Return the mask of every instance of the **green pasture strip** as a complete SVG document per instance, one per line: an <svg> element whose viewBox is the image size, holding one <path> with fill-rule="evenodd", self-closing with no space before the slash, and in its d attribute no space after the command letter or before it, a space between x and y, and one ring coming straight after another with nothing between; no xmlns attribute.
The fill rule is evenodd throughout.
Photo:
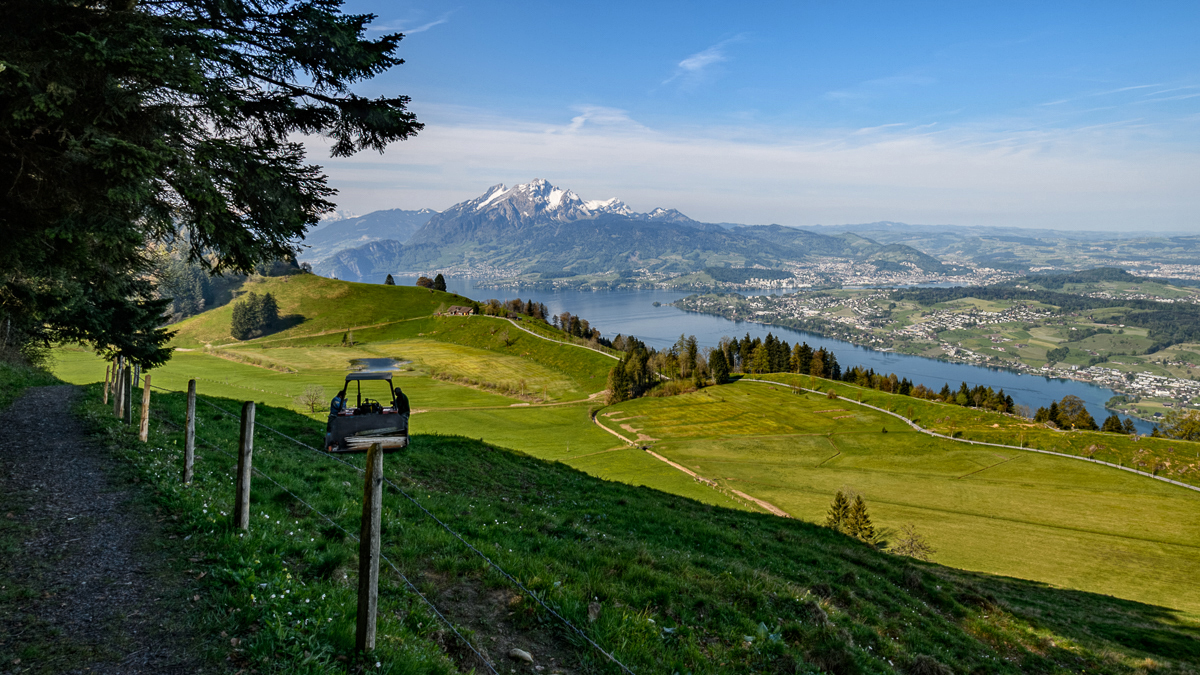
<svg viewBox="0 0 1200 675"><path fill-rule="evenodd" d="M29 387L62 384L62 381L46 370L30 367L23 364L17 364L0 361L0 410L6 409Z"/></svg>
<svg viewBox="0 0 1200 675"><path fill-rule="evenodd" d="M1187 581L1200 573L1200 522L1184 518L1163 518L1165 513L1193 513L1200 509L1200 494L1103 466L1021 451L973 446L920 434L896 419L840 399L793 394L783 387L748 382L715 387L671 398L643 398L606 408L598 413L607 425L622 423L655 440L654 450L703 476L765 500L804 520L821 522L834 492L848 488L863 495L871 506L876 524L894 535L904 523L914 522L938 550L935 560L952 566L1025 578L1200 612L1200 590ZM1142 572L1132 573L1126 561L1139 566Z"/></svg>
<svg viewBox="0 0 1200 675"><path fill-rule="evenodd" d="M469 439L417 434L408 450L385 456L385 474L637 673L908 672L947 663L956 673L1134 673L1153 658L1156 672L1185 673L1200 653L1200 629L1193 617L1164 608L952 570L883 554L837 533L804 522L716 507L654 490L597 480L558 462L547 462ZM234 461L202 444L197 448L196 481L190 488L179 485L182 435L178 428L156 421L145 446L98 404L99 387L92 385L80 409L101 439L113 445L136 469L171 516L169 548L188 556L202 595L194 610L197 629L208 635L213 653L238 667L290 672L345 672L353 648L355 545L344 533L260 475L253 478L251 531L243 537L229 527ZM384 498L383 550L471 640L502 661L503 647L488 636L550 642L574 670L615 673L619 670L580 641L391 487ZM264 431L267 424L305 441L320 439L321 426L294 412L260 405L253 464L350 532L358 529L362 478L356 471ZM473 667L463 648L389 569L381 574L379 640L363 665L374 673L440 673ZM198 419L197 437L232 451L236 443L238 421L206 410ZM155 418L182 421L183 395L154 397ZM233 410L237 400L216 401Z"/></svg>
<svg viewBox="0 0 1200 675"><path fill-rule="evenodd" d="M931 431L970 440L1032 448L1088 457L1153 473L1158 465L1157 475L1200 487L1200 443L1142 436L1137 441L1128 435L1086 431L1061 431L1049 429L1024 418L893 394L824 379L790 374L753 375L754 379L775 381L782 384L836 392L839 396L892 411Z"/></svg>
<svg viewBox="0 0 1200 675"><path fill-rule="evenodd" d="M188 379L196 379L198 392L203 395L221 396L237 400L252 400L280 407L297 410L294 398L308 386L314 384L323 387L326 399L331 399L345 381L346 367L306 370L293 374L280 372L217 358L198 352L176 352L171 360L163 366L150 371L153 385L178 391L186 391ZM408 395L415 409L506 406L518 402L510 398L424 377L421 373L400 371L395 373L394 383ZM67 382L79 384L103 381L105 363L89 351L74 347L60 347L55 352L55 374ZM312 416L323 421L328 409L327 401Z"/></svg>
<svg viewBox="0 0 1200 675"><path fill-rule="evenodd" d="M641 451L631 448L590 422L589 408L585 406L562 406L558 407L517 407L509 409L433 412L414 415L409 423L413 433L432 433L453 434L479 439L484 442L514 449L537 458L561 462L602 479L649 487L687 497L701 502L732 508L741 508L735 501Z"/></svg>
<svg viewBox="0 0 1200 675"><path fill-rule="evenodd" d="M411 341L444 343L478 351L462 352L471 356L455 363L449 358L436 358L429 364L441 367L443 371L469 377L487 374L493 360L500 356L500 363L516 364L510 359L519 358L531 364L521 367L511 366L505 375L525 380L532 391L531 378L543 378L554 399L553 383L562 399L583 398L605 387L608 372L615 362L609 357L575 345L561 344L525 333L504 319L481 316L477 317L426 317L401 321L377 327L353 331L354 349L365 349L373 352L388 351L388 355L405 358L404 345ZM278 348L341 348L342 332L324 335L253 341L238 346L237 350L284 362L288 359Z"/></svg>

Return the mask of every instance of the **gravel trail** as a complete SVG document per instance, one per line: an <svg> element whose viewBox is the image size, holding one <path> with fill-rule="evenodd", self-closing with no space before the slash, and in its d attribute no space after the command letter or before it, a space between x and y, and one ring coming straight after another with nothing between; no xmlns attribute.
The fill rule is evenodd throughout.
<svg viewBox="0 0 1200 675"><path fill-rule="evenodd" d="M189 579L171 571L167 553L160 548L163 534L158 520L144 502L135 501L137 487L128 468L89 438L83 424L69 413L79 393L75 386L34 387L0 416L0 507L4 512L8 546L0 551L0 579L14 587L0 590L0 620L0 673L35 672L48 673L177 674L202 672L206 670L185 627Z"/></svg>

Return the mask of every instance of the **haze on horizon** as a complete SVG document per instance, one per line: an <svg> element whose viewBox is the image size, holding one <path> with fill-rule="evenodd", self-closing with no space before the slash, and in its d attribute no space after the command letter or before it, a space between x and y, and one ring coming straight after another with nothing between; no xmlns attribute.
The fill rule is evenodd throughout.
<svg viewBox="0 0 1200 675"><path fill-rule="evenodd" d="M432 4L350 0L344 11L375 13L375 29L406 33L399 52L408 63L365 84L361 94L404 93L426 128L417 138L390 147L386 153L332 159L321 142L309 138L310 160L326 167L340 208L361 214L382 208L444 209L501 182L511 186L540 176L587 199L620 198L638 211L673 207L700 221L806 225L884 221L1087 230L1200 232L1200 47L1194 37L1200 25L1200 4L1183 2L1135 6L1115 3L1006 3L991 8L944 2L907 7L886 3L608 3L601 6L543 2Z"/></svg>

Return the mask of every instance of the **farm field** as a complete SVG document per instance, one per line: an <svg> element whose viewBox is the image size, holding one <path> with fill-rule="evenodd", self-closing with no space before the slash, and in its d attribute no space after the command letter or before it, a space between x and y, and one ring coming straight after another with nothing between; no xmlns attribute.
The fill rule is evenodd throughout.
<svg viewBox="0 0 1200 675"><path fill-rule="evenodd" d="M1200 590L1190 581L1200 574L1200 521L1163 515L1200 512L1200 494L1101 466L1014 450L978 448L919 434L895 419L840 399L790 394L786 388L747 382L715 387L668 399L638 399L601 410L600 419L612 426L627 424L660 454L726 486L765 500L804 520L821 522L833 494L840 489L850 489L866 498L878 526L894 535L904 523L913 523L938 550L934 560L955 567L1026 578L1200 612Z"/></svg>

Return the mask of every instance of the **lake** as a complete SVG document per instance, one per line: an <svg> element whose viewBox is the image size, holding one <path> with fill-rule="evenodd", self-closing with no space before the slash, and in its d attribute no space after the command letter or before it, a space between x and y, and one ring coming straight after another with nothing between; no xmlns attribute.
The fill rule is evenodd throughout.
<svg viewBox="0 0 1200 675"><path fill-rule="evenodd" d="M702 346L715 346L723 336L764 338L768 333L794 344L799 341L834 352L843 368L860 365L886 374L890 373L935 390L948 383L954 390L964 381L971 387L981 385L1003 390L1017 402L1035 409L1070 394L1081 398L1098 424L1111 413L1103 406L1115 392L1089 383L1015 372L1007 370L874 350L807 332L679 310L669 304L690 294L682 291L650 290L599 291L515 289L477 289L472 278L446 278L447 290L478 300L519 298L544 303L549 311L556 314L566 311L585 319L609 339L618 334L631 335L658 349L671 347L681 335L695 335ZM1149 434L1154 424L1133 418L1139 433ZM395 282L401 285L415 285L417 277L396 277ZM777 290L756 293L777 295L791 291Z"/></svg>

